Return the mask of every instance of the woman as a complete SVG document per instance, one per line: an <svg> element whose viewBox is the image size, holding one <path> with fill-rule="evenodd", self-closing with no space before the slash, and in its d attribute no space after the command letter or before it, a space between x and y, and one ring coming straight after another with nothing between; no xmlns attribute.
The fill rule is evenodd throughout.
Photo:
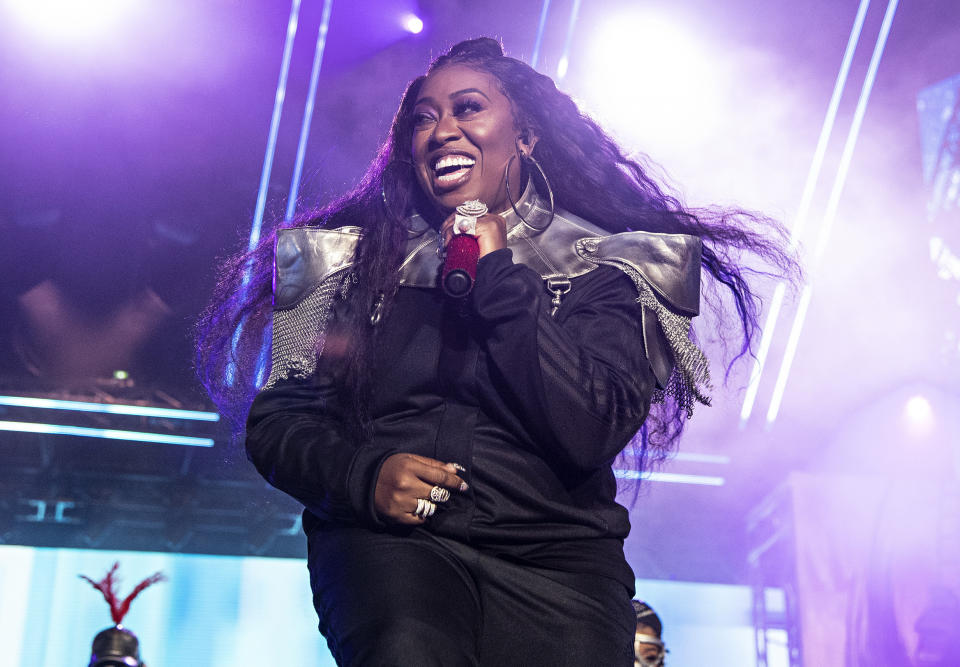
<svg viewBox="0 0 960 667"><path fill-rule="evenodd" d="M696 401L706 402L707 362L688 336L689 318L698 312L700 267L731 290L743 325L745 351L755 327L755 300L731 256L739 247L790 268L778 245L746 230L750 216L724 213L696 214L669 197L546 77L504 54L496 41L479 38L456 45L408 87L382 151L355 192L262 242L257 251L233 260L201 325L199 364L202 379L224 409L243 409L261 384L246 421L247 454L268 481L304 504L311 579L321 630L339 664L483 665L632 665L634 622L631 601L634 577L621 548L629 529L627 510L616 503L612 461L640 430L640 458L664 456ZM443 251L460 227L456 207L479 200L489 212L471 219L478 257L472 294L452 299L439 289ZM271 318L273 342L269 378L256 359ZM274 243L276 247L275 315L270 303Z"/></svg>

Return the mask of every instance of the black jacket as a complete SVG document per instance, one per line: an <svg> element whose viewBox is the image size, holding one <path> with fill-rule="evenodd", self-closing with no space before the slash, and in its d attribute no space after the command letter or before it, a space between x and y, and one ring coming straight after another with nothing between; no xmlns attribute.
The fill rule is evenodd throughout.
<svg viewBox="0 0 960 667"><path fill-rule="evenodd" d="M699 241L691 237L637 233L613 236L568 213L548 214L535 195L520 203L523 224L507 216L510 246L481 258L473 291L466 302L451 301L436 288L436 238L416 216L411 222L410 254L402 269L403 281L387 317L380 323L372 375L372 437L359 442L343 428L348 417L341 392L349 333L338 327L338 310L347 307L345 300L326 301L333 316L300 320L320 323L327 337L319 360L298 338L296 318L281 321L321 292L310 285L327 284L347 270L358 230L292 230L278 245L277 309L274 327L274 367L268 387L254 401L247 424L247 454L268 482L305 504L304 527L308 533L347 522L385 530L374 509L374 491L381 464L391 453L408 452L463 465L470 490L453 496L423 528L516 561L571 572L584 571L613 577L632 589L633 575L623 556L622 541L629 531L628 511L615 502L617 484L610 464L644 422L655 390L668 384L677 340L664 336L664 319L696 315L699 286ZM555 314L544 281L554 275L568 279L570 287ZM316 360L312 373L295 372ZM638 303L638 289L647 294L644 307Z"/></svg>
<svg viewBox="0 0 960 667"><path fill-rule="evenodd" d="M604 573L632 586L633 576L622 555L622 541L629 531L628 511L615 502L616 484L610 463L644 422L656 382L643 351L640 311L633 283L619 270L605 266L575 279L556 316L550 316L550 298L538 273L512 261L512 252L505 248L481 259L471 300L464 308L448 301L438 290L401 287L389 315L381 324L371 406L374 434L369 442L351 442L345 435L339 389L343 358L332 351L338 328L332 324L319 370L309 382L284 382L260 393L249 414L246 446L250 458L268 481L306 505L305 528L309 531L320 522L354 522L379 525L372 499L380 465L390 453L409 452L464 465L470 489L453 497L426 525L428 530L538 565L564 570Z"/></svg>

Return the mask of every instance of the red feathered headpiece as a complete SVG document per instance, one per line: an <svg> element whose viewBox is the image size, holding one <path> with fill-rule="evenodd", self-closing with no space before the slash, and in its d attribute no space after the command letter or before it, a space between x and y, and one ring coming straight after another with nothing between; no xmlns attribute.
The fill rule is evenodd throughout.
<svg viewBox="0 0 960 667"><path fill-rule="evenodd" d="M155 583L166 581L166 576L158 571L138 584L126 598L121 601L114 587L119 584L119 578L115 576L119 566L119 562L115 562L113 566L102 580L97 582L84 575L78 575L83 579L90 583L93 587L101 592L110 607L112 619L116 625L120 625L123 618L128 612L131 602L144 590Z"/></svg>

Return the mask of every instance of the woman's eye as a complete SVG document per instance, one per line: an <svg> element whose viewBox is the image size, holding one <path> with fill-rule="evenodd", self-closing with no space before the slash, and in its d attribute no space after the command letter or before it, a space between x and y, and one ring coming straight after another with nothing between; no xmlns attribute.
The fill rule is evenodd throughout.
<svg viewBox="0 0 960 667"><path fill-rule="evenodd" d="M466 115L472 113L482 110L482 105L478 102L474 100L464 100L462 101L458 101L454 106L454 114L458 116Z"/></svg>
<svg viewBox="0 0 960 667"><path fill-rule="evenodd" d="M414 114L414 124L418 126L433 122L434 118L433 118L432 114L425 112L419 112Z"/></svg>

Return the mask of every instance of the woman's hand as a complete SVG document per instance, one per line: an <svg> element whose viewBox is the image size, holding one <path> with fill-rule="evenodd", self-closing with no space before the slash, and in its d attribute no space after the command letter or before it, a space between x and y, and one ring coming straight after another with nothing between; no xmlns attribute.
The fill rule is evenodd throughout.
<svg viewBox="0 0 960 667"><path fill-rule="evenodd" d="M441 462L437 460L412 454L401 453L389 456L381 467L375 490L375 507L380 517L389 522L411 525L417 525L426 521L425 517L413 514L417 508L419 499L430 500L432 490L436 485L453 493L466 491L468 485L457 475L458 469L457 464Z"/></svg>
<svg viewBox="0 0 960 667"><path fill-rule="evenodd" d="M480 258L491 252L507 247L506 232L506 222L502 217L496 214L487 213L477 218L475 235L478 241ZM456 215L455 211L446 219L441 227L441 231L445 246L453 236L453 227Z"/></svg>

